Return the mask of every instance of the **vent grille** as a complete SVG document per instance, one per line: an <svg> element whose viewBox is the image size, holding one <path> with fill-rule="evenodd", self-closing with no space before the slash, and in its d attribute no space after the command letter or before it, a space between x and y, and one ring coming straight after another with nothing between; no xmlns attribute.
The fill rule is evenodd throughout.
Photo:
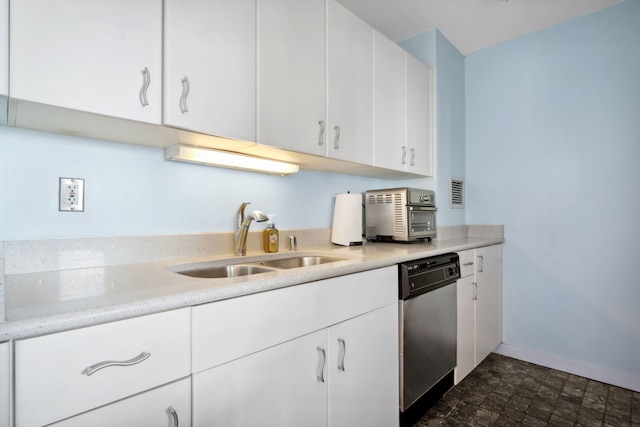
<svg viewBox="0 0 640 427"><path fill-rule="evenodd" d="M450 181L450 208L464 208L464 181L461 179L452 177Z"/></svg>

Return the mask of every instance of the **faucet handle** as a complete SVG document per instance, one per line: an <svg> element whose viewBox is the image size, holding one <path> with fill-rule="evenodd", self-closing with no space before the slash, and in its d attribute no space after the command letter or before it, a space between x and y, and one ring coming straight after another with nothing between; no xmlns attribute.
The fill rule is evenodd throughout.
<svg viewBox="0 0 640 427"><path fill-rule="evenodd" d="M297 240L296 236L292 235L290 235L289 238L290 247L290 251L296 251L297 249Z"/></svg>
<svg viewBox="0 0 640 427"><path fill-rule="evenodd" d="M234 230L238 229L240 225L244 220L244 215L245 209L247 205L251 204L251 202L242 202L238 209L237 210L234 216Z"/></svg>

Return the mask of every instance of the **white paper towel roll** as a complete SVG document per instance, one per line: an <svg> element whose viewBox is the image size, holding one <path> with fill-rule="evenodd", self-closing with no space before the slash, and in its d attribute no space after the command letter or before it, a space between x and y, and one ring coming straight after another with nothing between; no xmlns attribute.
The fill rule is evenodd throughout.
<svg viewBox="0 0 640 427"><path fill-rule="evenodd" d="M358 245L362 245L362 194L336 194L331 240L332 243L345 246Z"/></svg>

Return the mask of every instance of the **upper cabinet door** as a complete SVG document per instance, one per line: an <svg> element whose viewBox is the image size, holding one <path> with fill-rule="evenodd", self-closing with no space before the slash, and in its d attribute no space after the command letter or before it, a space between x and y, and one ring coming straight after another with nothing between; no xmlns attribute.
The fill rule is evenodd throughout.
<svg viewBox="0 0 640 427"><path fill-rule="evenodd" d="M164 124L204 133L252 141L256 140L256 0L165 0L164 53Z"/></svg>
<svg viewBox="0 0 640 427"><path fill-rule="evenodd" d="M258 143L325 157L326 153L326 24L326 13L325 0L292 1L288 0L259 0L258 9Z"/></svg>
<svg viewBox="0 0 640 427"><path fill-rule="evenodd" d="M162 0L57 0L21 0L11 2L10 15L10 97L19 99L151 123L161 123L161 79Z"/></svg>
<svg viewBox="0 0 640 427"><path fill-rule="evenodd" d="M328 0L328 111L328 139L329 157L370 165L373 163L373 29L357 17L333 0Z"/></svg>
<svg viewBox="0 0 640 427"><path fill-rule="evenodd" d="M433 74L431 69L411 55L407 55L406 69L407 93L407 145L408 149L407 166L406 171L427 176L434 176L434 111Z"/></svg>
<svg viewBox="0 0 640 427"><path fill-rule="evenodd" d="M405 51L397 45L375 31L374 43L375 47L375 59L374 72L375 76L374 137L375 142L374 149L374 165L390 169L405 171L408 163L409 150L406 143L406 98L405 59L407 55Z"/></svg>
<svg viewBox="0 0 640 427"><path fill-rule="evenodd" d="M9 58L8 43L9 38L8 11L9 11L8 4L8 0L0 0L0 95L8 96L8 62Z"/></svg>

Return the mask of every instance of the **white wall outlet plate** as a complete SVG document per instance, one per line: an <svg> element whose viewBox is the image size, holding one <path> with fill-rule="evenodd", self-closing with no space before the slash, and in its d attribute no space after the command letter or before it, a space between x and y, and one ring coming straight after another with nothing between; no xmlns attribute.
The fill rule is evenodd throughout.
<svg viewBox="0 0 640 427"><path fill-rule="evenodd" d="M62 178L61 176L59 186L59 211L80 212L84 212L84 179L74 178Z"/></svg>

